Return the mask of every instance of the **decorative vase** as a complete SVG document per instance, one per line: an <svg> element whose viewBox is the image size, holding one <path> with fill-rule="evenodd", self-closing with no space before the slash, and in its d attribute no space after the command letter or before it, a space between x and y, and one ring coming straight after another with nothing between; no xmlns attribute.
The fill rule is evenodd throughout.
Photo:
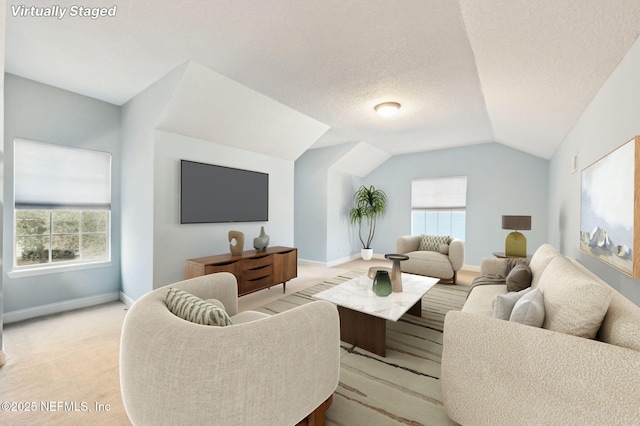
<svg viewBox="0 0 640 426"><path fill-rule="evenodd" d="M384 270L379 270L376 275L373 281L373 285L372 289L374 293L378 296L382 297L386 297L392 293L392 286L390 277L388 272Z"/></svg>
<svg viewBox="0 0 640 426"><path fill-rule="evenodd" d="M253 239L253 245L257 252L260 252L265 251L268 245L269 241L269 235L266 234L262 225L261 230L259 236Z"/></svg>
<svg viewBox="0 0 640 426"><path fill-rule="evenodd" d="M228 238L230 245L229 245L232 256L237 256L242 255L244 247L244 234L239 231L231 230L228 234ZM235 244L234 241L232 241L235 240Z"/></svg>
<svg viewBox="0 0 640 426"><path fill-rule="evenodd" d="M373 256L373 249L367 249L363 248L362 250L361 248L361 255L362 259L366 260L370 260Z"/></svg>

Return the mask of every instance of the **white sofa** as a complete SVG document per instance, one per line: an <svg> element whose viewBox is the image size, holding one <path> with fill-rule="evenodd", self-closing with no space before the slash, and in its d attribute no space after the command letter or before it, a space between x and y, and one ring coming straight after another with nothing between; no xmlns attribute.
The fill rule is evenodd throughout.
<svg viewBox="0 0 640 426"><path fill-rule="evenodd" d="M484 285L473 288L462 310L447 313L444 326L441 385L445 410L452 419L463 425L605 425L640 425L640 308L624 297L572 259L565 258L550 245L542 245L531 258L532 287L541 289L546 313L545 325L540 328L493 318L492 300L498 295L506 293L506 285ZM570 307L575 307L593 283L610 290L611 299L606 306L608 297L602 297L605 315L594 340L547 329L547 317L567 314ZM482 261L481 274L504 274L506 263L505 259L487 258ZM557 295L571 287L571 292L565 293L566 305L557 303Z"/></svg>
<svg viewBox="0 0 640 426"><path fill-rule="evenodd" d="M134 425L182 424L187 425L211 424L242 425L293 425L308 417L308 424L323 424L325 411L338 384L340 369L339 317L335 305L324 301L315 301L273 316L251 311L238 313L236 277L228 273L217 273L187 280L157 289L143 296L131 306L124 320L120 352L120 376L122 396L126 412ZM203 299L216 299L221 301L234 324L222 327L196 324L177 317L166 307L165 298L170 287L185 291Z"/></svg>
<svg viewBox="0 0 640 426"><path fill-rule="evenodd" d="M401 271L408 273L434 277L450 281L455 284L457 277L457 271L461 269L464 263L465 246L463 240L455 239L450 240L447 253L436 251L419 250L421 240L421 236L402 236L396 239L396 253L408 255L409 259L400 263Z"/></svg>

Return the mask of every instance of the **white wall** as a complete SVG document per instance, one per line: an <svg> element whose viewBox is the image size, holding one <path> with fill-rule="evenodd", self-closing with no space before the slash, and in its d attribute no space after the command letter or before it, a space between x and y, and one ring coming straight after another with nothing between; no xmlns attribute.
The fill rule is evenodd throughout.
<svg viewBox="0 0 640 426"><path fill-rule="evenodd" d="M122 261L122 291L128 298L135 300L153 289L154 235L154 208L153 204L154 182L154 150L155 128L174 89L180 80L185 67L177 68L128 102L122 108Z"/></svg>
<svg viewBox="0 0 640 426"><path fill-rule="evenodd" d="M281 159L225 145L157 130L155 134L154 160L154 206L153 279L155 288L183 279L184 275L184 263L185 259L221 254L229 252L228 230L238 230L245 234L245 250L253 250L253 238L259 235L261 225L270 237L269 246L292 246L294 242L294 161ZM269 222L198 224L179 224L180 166L181 159L269 173Z"/></svg>
<svg viewBox="0 0 640 426"><path fill-rule="evenodd" d="M640 38L608 79L557 150L550 162L549 242L560 249L563 253L577 259L588 268L636 304L640 304L640 280L634 279L626 275L585 253L579 249L581 188L581 172L571 173L571 163L574 155L578 155L578 171L583 169L640 133Z"/></svg>

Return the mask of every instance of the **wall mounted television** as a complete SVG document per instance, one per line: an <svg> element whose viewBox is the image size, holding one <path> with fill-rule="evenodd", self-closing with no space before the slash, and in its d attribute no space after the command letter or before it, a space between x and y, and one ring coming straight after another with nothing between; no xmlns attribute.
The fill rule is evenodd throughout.
<svg viewBox="0 0 640 426"><path fill-rule="evenodd" d="M196 162L181 159L180 204L180 224L202 223L245 222L268 221L269 194L269 175L264 173L221 166Z"/></svg>

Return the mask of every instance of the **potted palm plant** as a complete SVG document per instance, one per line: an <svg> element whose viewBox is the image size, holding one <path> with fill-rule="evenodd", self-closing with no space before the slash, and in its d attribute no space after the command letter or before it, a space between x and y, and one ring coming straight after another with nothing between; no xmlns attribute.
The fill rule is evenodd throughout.
<svg viewBox="0 0 640 426"><path fill-rule="evenodd" d="M358 224L358 233L362 246L361 254L363 259L368 260L372 258L373 254L373 250L370 246L375 233L377 218L385 215L388 203L386 194L381 190L377 190L373 185L369 187L361 186L354 195L355 206L350 211L350 222L355 225ZM366 239L363 239L362 230L362 223L366 220L368 228L368 235Z"/></svg>

